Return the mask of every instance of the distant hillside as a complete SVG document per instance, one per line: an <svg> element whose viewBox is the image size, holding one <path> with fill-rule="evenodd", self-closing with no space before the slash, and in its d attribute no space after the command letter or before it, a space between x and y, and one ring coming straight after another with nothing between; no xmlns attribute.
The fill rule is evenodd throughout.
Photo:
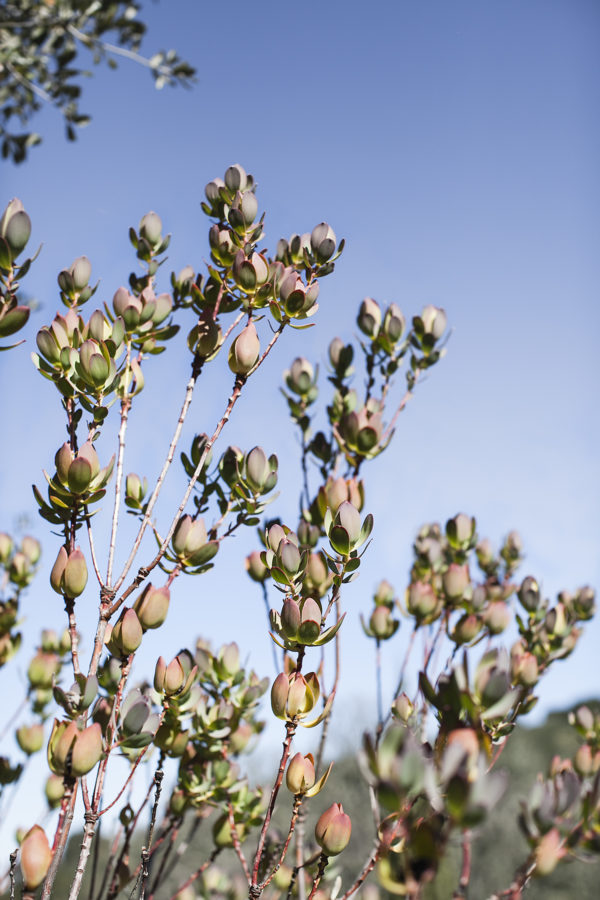
<svg viewBox="0 0 600 900"><path fill-rule="evenodd" d="M520 799L526 796L538 772L545 772L553 755L570 756L578 745L573 729L567 723L567 713L551 714L543 725L532 729L519 728L511 737L497 765L510 773L510 787L491 819L474 836L470 899L485 900L494 892L507 888L514 870L526 857L528 849L516 822ZM344 809L352 816L353 834L349 847L339 858L337 863L345 886L356 875L373 844L374 832L367 789L355 758L347 757L336 762L325 791L311 803L311 811L306 824L307 834L311 835L317 815L334 801L343 801ZM535 900L590 900L599 896L600 865L582 862L561 865L551 877L540 882L533 881L526 892L526 897ZM199 828L183 858L170 875L167 882L156 895L156 900L166 900L189 873L210 855L210 820ZM427 890L426 900L450 900L458 881L460 852L457 848L436 880ZM79 849L79 836L75 835L70 842L66 860L57 882L55 897L66 896ZM292 798L283 787L274 821L275 835L286 832ZM219 866L231 873L237 873L240 865L231 850L220 856ZM108 857L108 841L104 841L97 872L103 872ZM131 855L134 869L139 859L139 843ZM247 857L254 850L255 840L244 845ZM186 839L191 822L185 823L181 832ZM118 896L129 897L132 885ZM82 896L87 898L89 893L84 889Z"/></svg>

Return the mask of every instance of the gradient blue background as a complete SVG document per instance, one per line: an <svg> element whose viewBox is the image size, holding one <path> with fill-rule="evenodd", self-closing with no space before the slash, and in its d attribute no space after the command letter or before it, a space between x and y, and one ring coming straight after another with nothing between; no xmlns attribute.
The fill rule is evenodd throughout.
<svg viewBox="0 0 600 900"><path fill-rule="evenodd" d="M154 91L147 71L121 60L118 72L99 70L84 86L82 109L94 117L75 145L66 143L59 113L45 109L34 124L45 140L23 167L2 163L2 195L21 197L34 222L32 245L45 244L23 287L41 303L28 328L28 346L0 356L2 435L2 528L10 530L22 512L32 517L27 530L44 536L46 574L60 543L45 532L29 490L65 438L56 392L34 372L29 356L36 332L59 308L55 274L80 254L88 254L101 285L94 300L109 300L135 264L126 229L152 207L174 235L163 277L189 263L199 271L207 257L207 221L198 208L205 183L238 161L257 177L260 208L267 210L266 243L273 249L277 239L326 219L348 243L334 275L323 282L316 328L285 337L230 422L221 444L262 445L279 453L284 495L271 509L293 520L298 477L296 436L280 424L285 405L277 390L281 372L299 352L324 365L327 342L335 332L350 340L358 303L366 295L399 304L408 317L430 302L445 307L453 330L447 354L402 415L393 446L365 471L376 531L357 582L348 588L338 729L350 739L374 719L373 648L361 633L357 613L369 610L371 592L382 575L404 591L415 530L426 520L444 521L461 509L477 516L480 532L498 543L512 527L521 531L528 557L521 574L536 574L549 597L587 582L598 586L600 522L598 392L600 147L600 9L594 0L542 0L490 2L248 3L207 4L175 0L144 9L149 28L145 51L174 47L199 70L195 89ZM178 581L167 628L144 643L148 669L159 653L169 658L198 632L221 642L235 639L261 674L273 672L260 595L242 573L242 558L257 542L249 530L222 551L214 576ZM132 416L133 441L124 466L151 477L158 471L173 427L190 361L182 335L164 374L159 359L147 366L147 388ZM588 625L576 654L542 681L537 715L598 693L598 621ZM23 605L28 643L3 679L16 703L24 688L24 670L40 629L58 620L62 606L42 573ZM195 431L210 430L224 407L230 381L216 364L214 379L199 386L183 448ZM395 679L409 630L406 624L384 652L384 674ZM183 489L179 473L167 482L160 525ZM83 640L91 638L94 616L82 609ZM108 436L100 445L107 456L114 451Z"/></svg>

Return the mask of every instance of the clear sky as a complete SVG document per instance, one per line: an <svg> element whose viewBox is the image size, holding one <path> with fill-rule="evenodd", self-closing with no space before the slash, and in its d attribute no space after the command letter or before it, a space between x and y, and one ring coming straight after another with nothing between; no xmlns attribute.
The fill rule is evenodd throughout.
<svg viewBox="0 0 600 900"><path fill-rule="evenodd" d="M520 530L528 556L522 574L536 574L548 595L586 583L599 585L600 489L598 454L600 167L600 8L594 0L369 2L214 4L172 0L147 6L147 52L174 47L199 70L194 89L154 91L147 71L121 60L118 72L99 71L85 84L82 109L94 119L75 144L66 144L59 114L46 109L34 124L45 140L20 168L2 162L1 195L21 197L34 222L32 246L43 240L43 250L23 285L41 303L27 330L28 348L59 307L55 275L78 255L87 253L102 284L95 299L109 300L135 264L126 232L149 209L157 210L173 238L165 273L189 263L200 271L207 257L206 220L199 208L205 183L237 161L257 177L260 208L267 210L266 244L327 219L348 246L333 275L323 282L316 328L282 340L267 372L257 378L223 438L248 449L258 442L280 454L283 495L272 511L293 514L298 476L296 439L280 425L285 406L277 391L280 373L299 352L323 364L330 336L353 337L355 311L364 295L399 304L409 317L429 302L445 307L453 331L447 354L404 413L392 447L365 471L375 539L348 597L342 711L373 721L372 648L360 631L357 612L369 610L371 591L382 575L404 591L414 533L424 521L443 521L461 509L477 516L481 532L497 543L512 527ZM3 430L0 482L5 530L24 512L31 514L30 530L44 538L46 573L59 547L37 515L30 491L64 439L56 392L33 371L26 348L0 355ZM256 545L249 531L218 557L228 581L206 576L177 586L168 629L148 650L148 660L174 653L197 632L221 641L236 639L259 672L272 674L260 596L241 572L242 556ZM167 447L189 363L182 336L164 375L158 359L131 427L142 427L125 467L153 477ZM540 686L540 712L598 693L599 621L589 625L575 656L558 666ZM23 605L28 628L49 626L60 613L60 601L41 576ZM228 383L200 387L190 432L209 430L224 405ZM405 625L384 655L384 672L394 679L409 628ZM181 486L175 479L167 497L178 499ZM26 667L30 644L13 668Z"/></svg>

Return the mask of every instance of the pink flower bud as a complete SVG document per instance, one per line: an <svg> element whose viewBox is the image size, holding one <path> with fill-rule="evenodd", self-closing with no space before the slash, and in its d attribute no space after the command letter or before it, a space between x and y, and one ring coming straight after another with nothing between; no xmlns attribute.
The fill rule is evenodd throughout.
<svg viewBox="0 0 600 900"><path fill-rule="evenodd" d="M260 351L260 344L254 323L250 322L235 339L230 348L228 361L230 368L234 373L248 375L257 363Z"/></svg>
<svg viewBox="0 0 600 900"><path fill-rule="evenodd" d="M62 578L64 592L68 597L76 598L82 594L86 586L88 578L88 572L85 557L78 546L73 552L69 554Z"/></svg>
<svg viewBox="0 0 600 900"><path fill-rule="evenodd" d="M324 854L328 856L336 855L343 851L349 842L351 834L351 821L348 815L344 813L342 805L335 803L322 814L315 827L315 837Z"/></svg>
<svg viewBox="0 0 600 900"><path fill-rule="evenodd" d="M21 854L20 865L25 889L29 891L35 891L43 882L49 869L52 858L52 852L46 834L40 826L34 825L27 833L21 844Z"/></svg>
<svg viewBox="0 0 600 900"><path fill-rule="evenodd" d="M77 734L72 752L71 771L74 776L79 777L85 775L93 769L101 758L103 750L102 739L102 731L99 723L94 723Z"/></svg>
<svg viewBox="0 0 600 900"><path fill-rule="evenodd" d="M314 758L310 753L305 756L298 752L292 759L289 764L286 775L286 784L291 793L295 795L304 793L314 785L315 779Z"/></svg>
<svg viewBox="0 0 600 900"><path fill-rule="evenodd" d="M170 599L170 590L165 586L158 588L154 588L150 583L136 600L133 607L137 615L143 630L159 628L166 619L169 607Z"/></svg>

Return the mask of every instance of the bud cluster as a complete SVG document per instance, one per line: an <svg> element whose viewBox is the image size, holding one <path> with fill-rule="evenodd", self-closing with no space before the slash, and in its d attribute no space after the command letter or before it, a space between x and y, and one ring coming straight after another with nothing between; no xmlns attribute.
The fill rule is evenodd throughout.
<svg viewBox="0 0 600 900"><path fill-rule="evenodd" d="M30 307L24 304L19 304L18 295L19 284L18 279L26 274L33 260L29 258L17 266L16 261L27 245L31 234L31 221L18 197L9 202L0 219L0 338L10 337L23 328L29 319Z"/></svg>
<svg viewBox="0 0 600 900"><path fill-rule="evenodd" d="M399 605L394 593L394 588L384 579L378 586L373 598L374 607L367 625L361 614L361 621L364 632L369 637L373 637L378 641L387 640L395 634L400 624L399 620L393 617L393 611Z"/></svg>

